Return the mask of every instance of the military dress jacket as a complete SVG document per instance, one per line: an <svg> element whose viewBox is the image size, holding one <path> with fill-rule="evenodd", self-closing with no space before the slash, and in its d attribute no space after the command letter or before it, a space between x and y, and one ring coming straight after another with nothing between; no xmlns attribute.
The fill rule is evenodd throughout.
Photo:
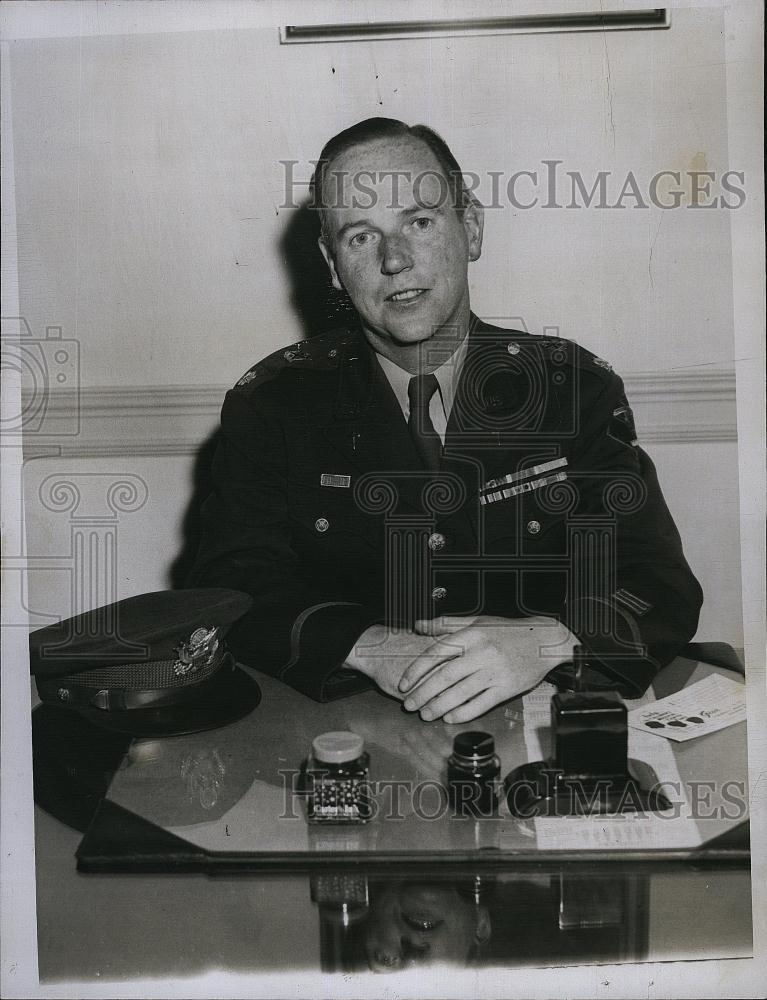
<svg viewBox="0 0 767 1000"><path fill-rule="evenodd" d="M202 508L202 539L189 585L233 588L251 594L255 605L228 637L237 658L322 701L369 686L367 679L342 666L356 639L374 622L409 628L417 618L484 614L516 619L545 613L565 623L586 650L588 683L637 697L695 633L703 594L683 555L680 537L662 495L652 462L636 443L633 419L622 383L607 363L570 341L492 327L472 316L468 345L446 431L441 469L435 473L422 467L398 401L359 326L347 326L274 353L250 369L227 394L221 414L221 438L212 467L214 490ZM569 669L564 665L550 675L566 685Z"/></svg>

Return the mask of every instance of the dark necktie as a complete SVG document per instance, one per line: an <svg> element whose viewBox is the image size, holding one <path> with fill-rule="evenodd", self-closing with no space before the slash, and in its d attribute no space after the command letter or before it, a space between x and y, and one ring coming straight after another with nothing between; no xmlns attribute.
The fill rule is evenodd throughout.
<svg viewBox="0 0 767 1000"><path fill-rule="evenodd" d="M439 436L435 430L429 412L430 401L438 387L437 377L432 374L411 377L408 387L410 410L408 425L412 440L425 466L433 471L439 470L442 453L442 444Z"/></svg>

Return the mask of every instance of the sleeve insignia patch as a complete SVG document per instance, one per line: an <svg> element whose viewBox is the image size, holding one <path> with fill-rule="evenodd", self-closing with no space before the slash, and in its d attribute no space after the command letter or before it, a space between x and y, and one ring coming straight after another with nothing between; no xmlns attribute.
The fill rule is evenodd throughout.
<svg viewBox="0 0 767 1000"><path fill-rule="evenodd" d="M608 434L615 439L629 445L635 445L637 440L637 434L632 411L625 397L619 401L619 404L613 411L608 431Z"/></svg>
<svg viewBox="0 0 767 1000"><path fill-rule="evenodd" d="M624 588L614 591L613 598L620 603L636 614L641 617L652 609L653 606L636 595Z"/></svg>

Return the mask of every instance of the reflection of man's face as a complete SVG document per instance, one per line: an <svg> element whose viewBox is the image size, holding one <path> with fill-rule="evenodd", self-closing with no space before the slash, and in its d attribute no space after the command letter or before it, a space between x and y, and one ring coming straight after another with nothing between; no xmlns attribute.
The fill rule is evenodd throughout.
<svg viewBox="0 0 767 1000"><path fill-rule="evenodd" d="M444 175L432 151L420 139L381 139L356 146L331 161L324 187L329 232L328 245L321 243L336 288L346 290L360 316L369 341L384 353L391 353L386 348L414 345L429 339L441 328L465 331L469 319L468 262L478 258L481 247L481 219L478 208L469 207L460 215L455 209Z"/></svg>
<svg viewBox="0 0 767 1000"><path fill-rule="evenodd" d="M379 972L396 971L411 965L444 963L465 964L474 946L489 937L490 927L487 911L459 895L454 886L434 883L397 883L388 887L374 904L369 919L365 944L370 969Z"/></svg>

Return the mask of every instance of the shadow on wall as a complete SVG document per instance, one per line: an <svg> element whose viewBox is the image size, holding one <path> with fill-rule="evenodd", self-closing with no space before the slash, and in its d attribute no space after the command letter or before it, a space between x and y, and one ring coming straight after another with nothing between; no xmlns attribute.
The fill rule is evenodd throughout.
<svg viewBox="0 0 767 1000"><path fill-rule="evenodd" d="M187 579L195 560L201 536L201 522L200 513L202 505L212 490L211 468L213 459L220 437L220 430L216 428L199 447L192 468L192 490L181 524L181 547L168 572L168 585L170 589L178 589L188 586Z"/></svg>
<svg viewBox="0 0 767 1000"><path fill-rule="evenodd" d="M312 210L307 202L292 214L279 245L279 250L291 288L290 302L302 324L304 337L308 338L356 319L356 313L347 295L333 288L328 269L317 244L319 233L319 222L316 212Z"/></svg>
<svg viewBox="0 0 767 1000"><path fill-rule="evenodd" d="M290 214L286 228L278 243L278 249L290 286L290 303L301 323L304 338L307 339L356 319L356 313L347 295L333 288L327 267L317 244L319 233L319 220L307 202ZM201 535L200 508L212 490L211 465L221 431L216 430L199 447L193 467L191 496L182 520L182 541L180 551L169 569L168 584L171 589L183 588L195 559Z"/></svg>

